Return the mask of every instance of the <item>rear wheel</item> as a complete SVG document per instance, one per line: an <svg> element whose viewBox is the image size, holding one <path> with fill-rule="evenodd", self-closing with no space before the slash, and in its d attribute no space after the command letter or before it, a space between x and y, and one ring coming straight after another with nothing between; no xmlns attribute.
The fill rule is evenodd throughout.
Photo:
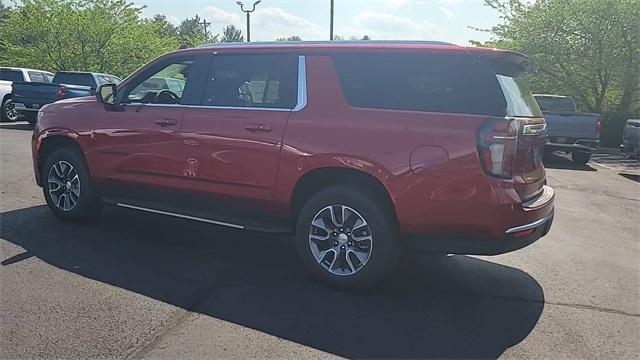
<svg viewBox="0 0 640 360"><path fill-rule="evenodd" d="M577 164L581 165L585 165L590 159L591 155L592 154L587 152L573 151L572 154L572 161Z"/></svg>
<svg viewBox="0 0 640 360"><path fill-rule="evenodd" d="M101 202L92 185L84 160L75 150L63 148L54 151L46 159L42 174L44 196L48 206L53 213L62 220L77 221L87 220L98 215L101 208Z"/></svg>
<svg viewBox="0 0 640 360"><path fill-rule="evenodd" d="M1 120L4 122L14 122L18 120L19 116L14 104L12 100L13 99L8 98L3 101L1 108L2 113L1 114Z"/></svg>
<svg viewBox="0 0 640 360"><path fill-rule="evenodd" d="M373 285L389 275L395 267L399 251L396 227L387 204L375 198L372 194L366 194L348 186L336 186L321 191L310 198L299 213L296 232L298 250L303 261L314 277L330 285L343 288L365 288Z"/></svg>

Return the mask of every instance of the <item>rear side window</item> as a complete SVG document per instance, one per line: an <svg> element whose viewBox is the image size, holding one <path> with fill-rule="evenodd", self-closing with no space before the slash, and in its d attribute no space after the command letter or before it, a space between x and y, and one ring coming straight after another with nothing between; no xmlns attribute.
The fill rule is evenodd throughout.
<svg viewBox="0 0 640 360"><path fill-rule="evenodd" d="M203 105L215 106L238 107L276 108L290 109L294 108L297 101L297 61L295 55L272 55L268 54L262 55L245 55L216 55L208 78L203 101Z"/></svg>
<svg viewBox="0 0 640 360"><path fill-rule="evenodd" d="M21 71L15 70L4 69L0 69L0 80L10 81L15 82L20 82L24 81L23 75Z"/></svg>
<svg viewBox="0 0 640 360"><path fill-rule="evenodd" d="M488 63L467 55L449 54L399 54L352 53L335 55L334 60L346 100L354 107L450 113L504 116L507 106L494 73Z"/></svg>
<svg viewBox="0 0 640 360"><path fill-rule="evenodd" d="M44 83L46 82L46 80L43 74L38 72L28 72L31 82L35 82Z"/></svg>
<svg viewBox="0 0 640 360"><path fill-rule="evenodd" d="M95 87L96 85L92 75L88 73L57 73L54 77L53 83L57 84L78 85L91 87Z"/></svg>
<svg viewBox="0 0 640 360"><path fill-rule="evenodd" d="M541 117L543 116L537 103L530 91L526 83L522 78L498 74L496 76L504 94L507 104L507 116L532 117Z"/></svg>

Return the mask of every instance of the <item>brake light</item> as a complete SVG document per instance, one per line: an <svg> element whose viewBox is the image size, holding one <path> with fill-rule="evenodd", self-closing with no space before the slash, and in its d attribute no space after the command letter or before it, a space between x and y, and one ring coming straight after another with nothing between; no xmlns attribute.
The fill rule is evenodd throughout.
<svg viewBox="0 0 640 360"><path fill-rule="evenodd" d="M597 118L596 129L596 135L599 140L600 136L602 128L602 118L600 117Z"/></svg>
<svg viewBox="0 0 640 360"><path fill-rule="evenodd" d="M64 98L65 94L65 88L63 86L59 86L58 89L57 94L57 98L60 99Z"/></svg>
<svg viewBox="0 0 640 360"><path fill-rule="evenodd" d="M517 124L515 120L507 118L491 118L482 126L478 133L478 150L480 160L485 171L490 175L503 178L511 178L513 174L514 159L516 154L517 136Z"/></svg>

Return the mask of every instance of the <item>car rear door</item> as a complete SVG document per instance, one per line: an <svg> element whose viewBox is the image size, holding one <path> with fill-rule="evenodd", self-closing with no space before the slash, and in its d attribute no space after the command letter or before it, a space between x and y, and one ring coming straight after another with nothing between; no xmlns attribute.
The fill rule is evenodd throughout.
<svg viewBox="0 0 640 360"><path fill-rule="evenodd" d="M272 199L278 166L279 155L288 118L297 103L299 56L292 54L217 53L214 58L207 76L202 99L199 106L186 108L181 126L181 134L183 150L183 175L191 180L191 188L208 195L216 200L233 204L233 208L241 212L247 209L255 209Z"/></svg>

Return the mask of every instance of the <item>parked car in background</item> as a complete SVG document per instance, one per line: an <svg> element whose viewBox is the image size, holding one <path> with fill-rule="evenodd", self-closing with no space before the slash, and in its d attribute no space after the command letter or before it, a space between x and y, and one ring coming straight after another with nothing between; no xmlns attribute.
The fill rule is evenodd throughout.
<svg viewBox="0 0 640 360"><path fill-rule="evenodd" d="M433 42L368 42L360 43L312 43L220 45L178 51L158 58L119 85L101 85L95 98L67 99L42 107L32 140L35 176L51 211L59 218L78 221L97 215L103 204L245 230L293 233L303 264L320 280L339 287L360 287L370 285L392 272L401 250L490 255L508 252L527 246L548 233L554 216L554 190L548 186L542 160L546 124L537 104L519 76L529 69L527 57L518 53ZM155 77L172 77L186 82L181 96L167 88L138 95Z"/></svg>
<svg viewBox="0 0 640 360"><path fill-rule="evenodd" d="M12 97L12 82L19 82L50 83L53 78L53 74L45 71L25 68L0 67L0 104L1 106L0 121L15 121L19 120L19 115L13 104Z"/></svg>
<svg viewBox="0 0 640 360"><path fill-rule="evenodd" d="M84 72L61 71L57 72L50 83L38 83L14 82L13 87L13 100L15 109L31 123L35 123L39 109L45 105L63 99L95 95L98 86L111 83L116 84L122 80L115 76L107 74Z"/></svg>
<svg viewBox="0 0 640 360"><path fill-rule="evenodd" d="M592 154L598 147L601 128L601 114L578 112L575 101L572 97L555 95L539 94L533 95L544 115L547 125L547 142L545 149L547 153L554 151L562 151L571 154L573 162L584 165L588 162Z"/></svg>
<svg viewBox="0 0 640 360"><path fill-rule="evenodd" d="M623 143L621 144L621 148L622 152L628 155L637 159L640 159L640 119L628 119L625 124L623 132Z"/></svg>

